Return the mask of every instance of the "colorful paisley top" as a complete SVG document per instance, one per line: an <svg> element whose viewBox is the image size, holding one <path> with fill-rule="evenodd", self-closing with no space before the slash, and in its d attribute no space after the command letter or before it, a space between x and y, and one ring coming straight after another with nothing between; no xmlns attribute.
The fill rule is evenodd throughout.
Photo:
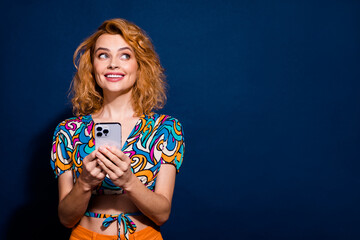
<svg viewBox="0 0 360 240"><path fill-rule="evenodd" d="M184 140L182 127L178 120L166 115L155 114L151 117L145 115L141 116L123 146L121 150L131 158L131 166L134 173L145 186L154 192L156 178L162 164L173 164L178 172L183 160L184 146ZM73 173L75 183L82 171L82 160L95 149L94 128L94 122L90 114L82 117L73 117L62 122L56 127L53 139L53 144L51 154L51 165L57 177L66 171L71 170ZM123 190L113 184L109 178L105 178L103 182L93 191L93 194L122 194Z"/></svg>

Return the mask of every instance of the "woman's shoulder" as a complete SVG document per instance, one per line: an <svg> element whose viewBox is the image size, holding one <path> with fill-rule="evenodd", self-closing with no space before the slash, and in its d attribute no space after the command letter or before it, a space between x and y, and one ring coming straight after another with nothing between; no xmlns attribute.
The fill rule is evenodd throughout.
<svg viewBox="0 0 360 240"><path fill-rule="evenodd" d="M172 134L181 135L183 135L183 129L182 125L178 119L172 116L165 114L159 114L155 113L154 115L150 116L145 116L146 119L147 117L147 123L152 122L154 127L153 129L160 133L163 133L163 131L166 131Z"/></svg>
<svg viewBox="0 0 360 240"><path fill-rule="evenodd" d="M91 115L83 115L85 116L71 117L66 119L60 122L57 126L55 131L64 130L73 130L79 127L84 124L87 125L92 122L93 122Z"/></svg>
<svg viewBox="0 0 360 240"><path fill-rule="evenodd" d="M177 123L180 124L179 120L176 118L172 116L165 114L160 114L156 113L150 116L147 116L146 114L145 118L146 120L150 120L158 123L161 124Z"/></svg>

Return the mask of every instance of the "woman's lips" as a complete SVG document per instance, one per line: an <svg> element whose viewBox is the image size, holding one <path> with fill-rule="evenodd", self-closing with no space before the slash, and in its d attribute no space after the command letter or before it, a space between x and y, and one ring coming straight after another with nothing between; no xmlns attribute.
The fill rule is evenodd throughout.
<svg viewBox="0 0 360 240"><path fill-rule="evenodd" d="M114 82L121 81L124 77L125 75L121 73L107 73L109 74L105 74L105 77L107 81Z"/></svg>

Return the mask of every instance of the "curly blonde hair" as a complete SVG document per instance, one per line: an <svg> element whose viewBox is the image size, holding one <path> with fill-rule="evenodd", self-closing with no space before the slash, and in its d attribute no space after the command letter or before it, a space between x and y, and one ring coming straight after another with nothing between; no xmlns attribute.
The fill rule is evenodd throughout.
<svg viewBox="0 0 360 240"><path fill-rule="evenodd" d="M166 101L166 85L164 71L162 67L158 56L151 41L144 31L134 24L124 19L112 19L106 21L100 26L96 32L79 45L74 54L73 59L77 71L73 79L71 86L73 111L76 116L86 115L94 113L101 109L103 102L103 95L102 90L96 82L93 69L94 50L97 39L104 34L120 34L128 44L133 48L138 65L138 77L133 87L132 92L131 101L136 115L139 116L143 114L149 115L153 115L153 110L162 108Z"/></svg>

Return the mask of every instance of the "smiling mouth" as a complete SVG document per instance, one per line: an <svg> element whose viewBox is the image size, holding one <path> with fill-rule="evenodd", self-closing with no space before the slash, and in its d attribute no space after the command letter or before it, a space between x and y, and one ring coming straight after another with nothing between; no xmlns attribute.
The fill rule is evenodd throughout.
<svg viewBox="0 0 360 240"><path fill-rule="evenodd" d="M119 81L123 79L125 75L123 74L106 74L104 75L107 80L111 82L115 82Z"/></svg>
<svg viewBox="0 0 360 240"><path fill-rule="evenodd" d="M118 74L106 74L105 77L110 78L119 78L124 77L124 75Z"/></svg>

